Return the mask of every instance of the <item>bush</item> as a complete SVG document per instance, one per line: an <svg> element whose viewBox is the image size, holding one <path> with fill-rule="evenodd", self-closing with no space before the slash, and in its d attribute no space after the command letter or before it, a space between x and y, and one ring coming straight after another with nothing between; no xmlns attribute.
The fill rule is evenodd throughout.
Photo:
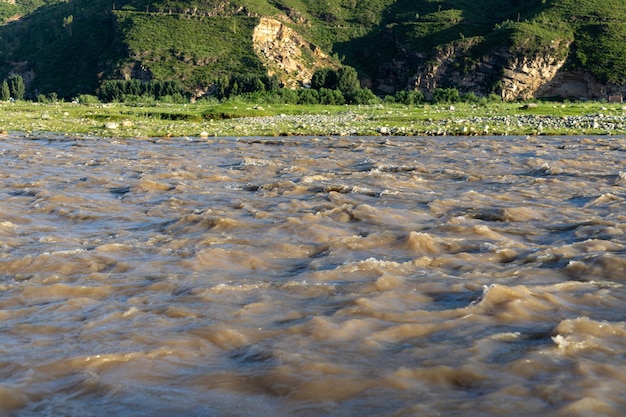
<svg viewBox="0 0 626 417"><path fill-rule="evenodd" d="M461 97L458 90L454 88L448 88L444 89L440 88L433 89L433 98L432 102L436 104L442 104L455 103L461 101Z"/></svg>
<svg viewBox="0 0 626 417"><path fill-rule="evenodd" d="M380 99L368 88L359 88L353 93L350 96L348 101L352 104L371 105L380 103Z"/></svg>
<svg viewBox="0 0 626 417"><path fill-rule="evenodd" d="M92 104L99 104L100 102L97 96L86 94L82 94L73 100L81 104L87 104L85 105Z"/></svg>
<svg viewBox="0 0 626 417"><path fill-rule="evenodd" d="M482 97L477 96L474 92L467 92L469 93L465 93L460 96L460 101L467 103L472 103L476 104L481 102L482 98Z"/></svg>
<svg viewBox="0 0 626 417"><path fill-rule="evenodd" d="M281 88L283 89L279 89L276 93L278 97L282 100L282 103L289 104L296 104L298 103L299 95L297 91L285 88Z"/></svg>
<svg viewBox="0 0 626 417"><path fill-rule="evenodd" d="M402 104L409 105L416 105L424 102L425 98L424 94L420 91L412 91L402 90L395 93L395 101Z"/></svg>
<svg viewBox="0 0 626 417"><path fill-rule="evenodd" d="M11 97L11 95L8 83L6 79L2 82L2 85L0 89L0 100L4 101L8 101Z"/></svg>
<svg viewBox="0 0 626 417"><path fill-rule="evenodd" d="M319 94L317 90L311 89L302 89L298 91L298 99L297 104L319 104L320 100L319 99Z"/></svg>
<svg viewBox="0 0 626 417"><path fill-rule="evenodd" d="M19 100L23 100L25 93L25 85L22 76L16 74L10 76L7 81L11 95L14 99Z"/></svg>
<svg viewBox="0 0 626 417"><path fill-rule="evenodd" d="M502 97L494 93L490 93L488 97L488 101L493 102L502 102Z"/></svg>
<svg viewBox="0 0 626 417"><path fill-rule="evenodd" d="M179 92L169 95L164 95L159 97L158 100L160 102L174 104L183 104L189 101L188 100L188 99Z"/></svg>
<svg viewBox="0 0 626 417"><path fill-rule="evenodd" d="M326 105L342 105L346 103L344 96L341 91L337 90L333 90L325 88L321 88L318 93L319 97L319 103Z"/></svg>
<svg viewBox="0 0 626 417"><path fill-rule="evenodd" d="M139 95L129 94L124 96L123 102L130 105L139 106L150 106L154 105L156 101L153 96L147 95Z"/></svg>

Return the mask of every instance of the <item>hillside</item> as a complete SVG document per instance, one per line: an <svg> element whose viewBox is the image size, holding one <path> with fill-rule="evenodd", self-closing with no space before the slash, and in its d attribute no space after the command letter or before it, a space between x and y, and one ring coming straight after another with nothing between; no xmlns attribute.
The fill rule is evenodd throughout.
<svg viewBox="0 0 626 417"><path fill-rule="evenodd" d="M452 88L481 95L496 94L507 100L532 97L605 98L610 94L623 93L626 82L626 3L616 0L340 0L322 2L311 0L210 0L179 1L173 0L14 0L0 0L0 17L5 23L0 28L0 80L14 73L22 75L30 95L57 93L62 97L70 98L82 93L92 93L106 79L179 80L185 89L199 96L208 92L220 77L236 75L275 76L286 86L293 87L308 83L316 68L348 65L357 69L362 85L382 95L405 89L419 89L427 95L437 88Z"/></svg>

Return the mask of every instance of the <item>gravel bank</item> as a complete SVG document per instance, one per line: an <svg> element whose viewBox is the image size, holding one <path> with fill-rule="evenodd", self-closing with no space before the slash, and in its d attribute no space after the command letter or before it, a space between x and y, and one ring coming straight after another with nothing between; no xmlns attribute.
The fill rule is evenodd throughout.
<svg viewBox="0 0 626 417"><path fill-rule="evenodd" d="M626 115L607 115L600 113L581 116L543 116L531 115L464 117L459 117L436 120L422 120L404 121L394 124L379 116L367 116L350 112L340 114L326 115L321 114L292 116L288 115L240 118L220 123L223 130L233 130L242 134L261 131L265 134L319 134L348 136L359 135L426 135L431 136L454 135L480 135L491 134L495 135L528 133L537 134L550 134L560 132L571 134L626 134Z"/></svg>

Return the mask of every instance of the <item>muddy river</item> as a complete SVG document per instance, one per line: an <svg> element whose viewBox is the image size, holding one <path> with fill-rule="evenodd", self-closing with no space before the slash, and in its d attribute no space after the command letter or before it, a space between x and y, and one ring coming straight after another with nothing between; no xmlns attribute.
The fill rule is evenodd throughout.
<svg viewBox="0 0 626 417"><path fill-rule="evenodd" d="M0 415L14 417L49 416L252 416L283 417L356 416L624 416L626 409L626 137L341 138L315 137L130 140L11 136L0 138Z"/></svg>

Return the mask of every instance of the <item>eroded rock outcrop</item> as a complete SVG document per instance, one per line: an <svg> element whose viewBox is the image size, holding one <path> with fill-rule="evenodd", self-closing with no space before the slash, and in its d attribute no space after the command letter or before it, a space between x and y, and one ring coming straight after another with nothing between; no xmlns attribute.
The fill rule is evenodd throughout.
<svg viewBox="0 0 626 417"><path fill-rule="evenodd" d="M562 68L566 61L567 56L560 56L558 50L559 46L557 42L550 52L554 53L545 53L532 55L512 56L507 62L502 71L501 94L502 98L507 101L519 99L524 100L539 96L543 87L552 82ZM569 48L569 41L565 47Z"/></svg>
<svg viewBox="0 0 626 417"><path fill-rule="evenodd" d="M253 39L254 50L266 67L269 75L276 75L283 84L288 87L296 87L308 84L315 70L321 67L336 67L331 59L317 47L306 40L295 31L276 19L266 18L260 18L259 24L254 28Z"/></svg>
<svg viewBox="0 0 626 417"><path fill-rule="evenodd" d="M442 48L424 66L419 68L412 80L412 87L423 92L428 96L437 88L456 88L464 92L473 92L480 95L495 93L501 96L503 100L524 100L545 97L560 97L574 100L585 99L606 99L607 95L621 90L602 84L588 73L581 71L564 70L567 56L562 52L570 47L569 41L554 41L551 49L535 54L516 53L504 48L497 49L477 60L468 59L473 43L471 39L461 43L448 45Z"/></svg>

